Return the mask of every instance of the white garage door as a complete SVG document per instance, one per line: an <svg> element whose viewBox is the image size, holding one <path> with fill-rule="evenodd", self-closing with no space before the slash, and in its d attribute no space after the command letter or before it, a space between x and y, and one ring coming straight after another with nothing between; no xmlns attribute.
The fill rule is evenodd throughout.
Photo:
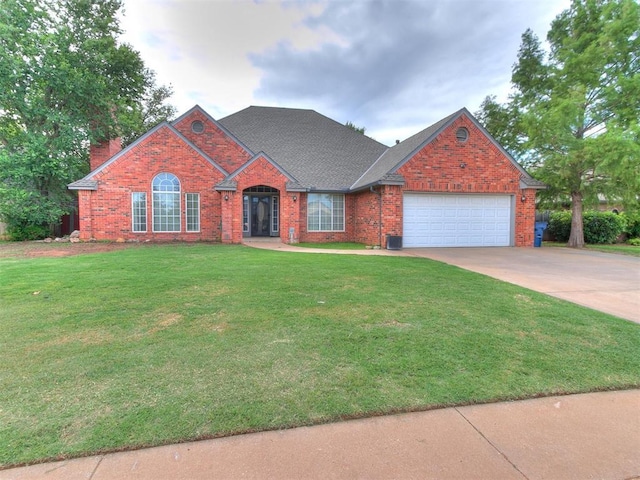
<svg viewBox="0 0 640 480"><path fill-rule="evenodd" d="M512 197L508 195L459 195L417 194L409 193L404 195L403 218L403 247L461 247L484 246L510 246L512 217L511 212Z"/></svg>

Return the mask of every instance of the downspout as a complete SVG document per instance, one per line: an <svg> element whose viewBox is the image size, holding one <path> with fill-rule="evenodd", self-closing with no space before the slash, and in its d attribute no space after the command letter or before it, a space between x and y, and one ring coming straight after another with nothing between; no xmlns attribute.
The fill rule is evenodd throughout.
<svg viewBox="0 0 640 480"><path fill-rule="evenodd" d="M379 200L379 248L382 249L382 197L382 193L375 190L373 186L370 186L370 192L378 196Z"/></svg>

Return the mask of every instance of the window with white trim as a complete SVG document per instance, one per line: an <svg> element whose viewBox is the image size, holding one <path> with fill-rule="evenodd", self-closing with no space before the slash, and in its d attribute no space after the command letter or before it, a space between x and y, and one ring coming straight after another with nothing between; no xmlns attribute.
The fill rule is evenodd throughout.
<svg viewBox="0 0 640 480"><path fill-rule="evenodd" d="M178 232L181 230L180 199L180 183L178 179L175 175L168 173L160 173L153 179L152 186L153 197L152 198L153 203L152 207L153 211L153 232Z"/></svg>
<svg viewBox="0 0 640 480"><path fill-rule="evenodd" d="M271 233L279 233L279 196L273 196L271 202L272 211L271 218L272 224L271 229Z"/></svg>
<svg viewBox="0 0 640 480"><path fill-rule="evenodd" d="M318 231L344 231L344 207L345 203L343 194L309 194L307 200L308 221L307 226L309 232Z"/></svg>
<svg viewBox="0 0 640 480"><path fill-rule="evenodd" d="M145 192L132 192L132 232L147 232L147 198Z"/></svg>
<svg viewBox="0 0 640 480"><path fill-rule="evenodd" d="M200 195L197 193L185 193L186 215L186 232L200 232Z"/></svg>

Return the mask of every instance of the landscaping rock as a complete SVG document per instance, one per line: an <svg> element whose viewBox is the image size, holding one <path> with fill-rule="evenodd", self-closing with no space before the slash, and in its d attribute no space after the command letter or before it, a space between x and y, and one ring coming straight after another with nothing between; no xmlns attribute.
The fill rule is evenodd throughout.
<svg viewBox="0 0 640 480"><path fill-rule="evenodd" d="M80 232L79 230L75 230L69 235L70 239L77 238L81 237L80 236Z"/></svg>

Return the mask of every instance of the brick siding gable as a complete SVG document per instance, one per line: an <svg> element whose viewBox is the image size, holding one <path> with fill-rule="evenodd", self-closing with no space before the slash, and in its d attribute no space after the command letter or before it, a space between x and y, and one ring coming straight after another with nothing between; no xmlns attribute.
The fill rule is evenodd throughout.
<svg viewBox="0 0 640 480"><path fill-rule="evenodd" d="M462 193L516 193L519 189L522 172L506 154L466 115L460 115L399 167L396 171L405 178L405 190ZM469 133L467 141L461 142L456 137L456 133L459 128L466 128Z"/></svg>
<svg viewBox="0 0 640 480"><path fill-rule="evenodd" d="M219 165L229 173L233 172L242 166L253 157L253 153L236 139L217 122L199 107L195 107L178 119L172 125L192 143L198 147ZM203 130L199 133L193 129L194 122L202 122Z"/></svg>

